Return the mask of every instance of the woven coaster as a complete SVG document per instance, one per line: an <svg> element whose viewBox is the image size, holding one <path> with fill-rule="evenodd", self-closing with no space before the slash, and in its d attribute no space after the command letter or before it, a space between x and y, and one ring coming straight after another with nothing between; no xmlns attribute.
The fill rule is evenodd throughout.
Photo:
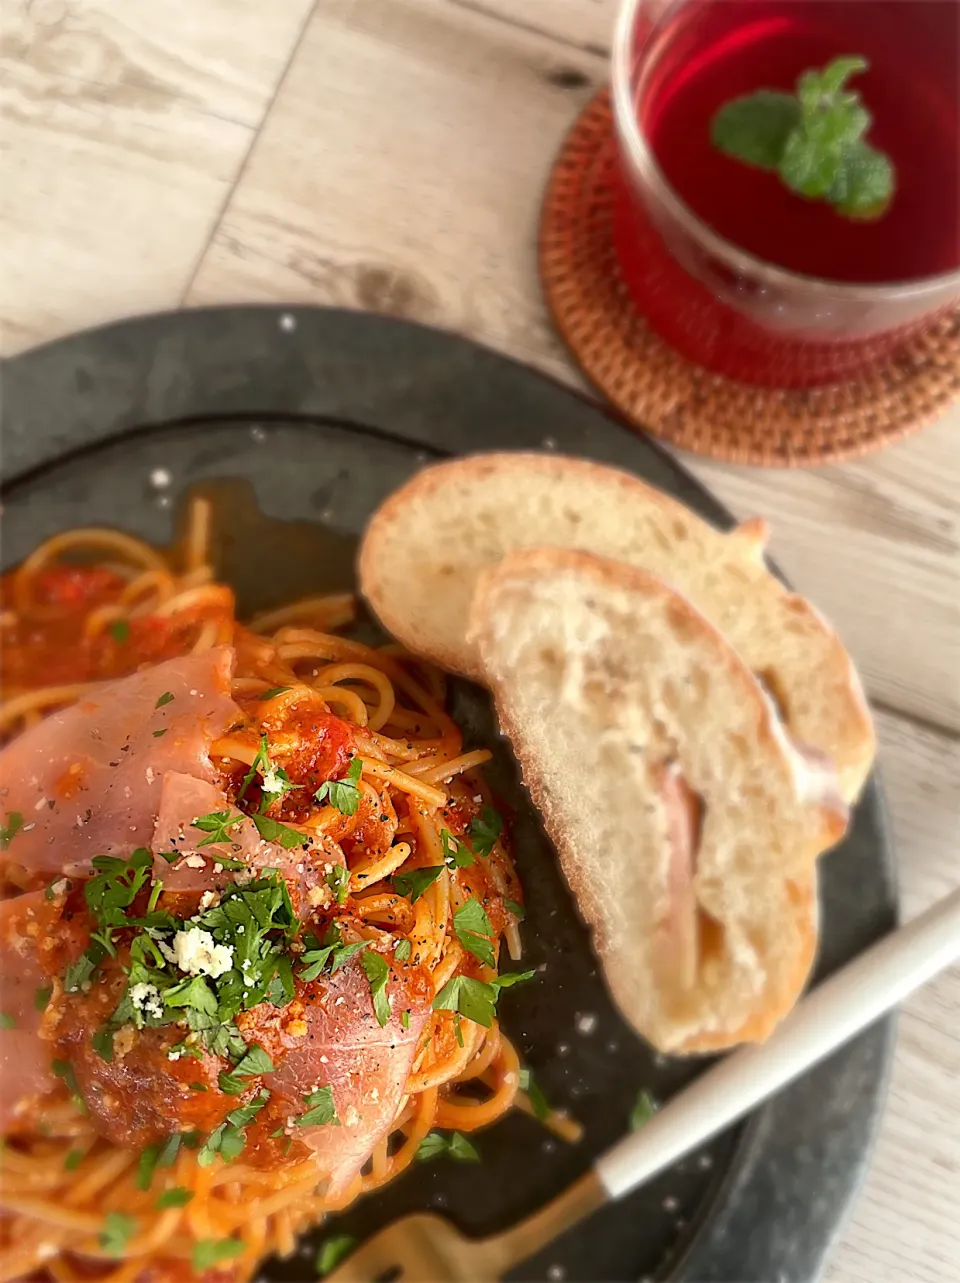
<svg viewBox="0 0 960 1283"><path fill-rule="evenodd" d="M541 215L539 261L546 298L556 326L583 372L633 426L680 448L724 461L772 466L803 466L858 457L897 441L943 413L960 395L960 312L951 313L930 330L874 364L862 377L812 388L780 389L744 384L691 363L660 339L637 311L622 282L613 246L613 181L616 152L608 90L604 89L591 101L572 128L554 164Z"/></svg>

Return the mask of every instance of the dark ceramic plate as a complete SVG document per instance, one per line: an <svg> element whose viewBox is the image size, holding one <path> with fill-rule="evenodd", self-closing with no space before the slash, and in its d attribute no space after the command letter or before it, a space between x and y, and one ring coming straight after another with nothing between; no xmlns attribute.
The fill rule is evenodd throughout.
<svg viewBox="0 0 960 1283"><path fill-rule="evenodd" d="M126 322L53 343L7 362L3 372L4 567L18 562L41 538L82 523L110 523L162 544L170 539L179 502L192 485L228 481L217 550L221 573L237 586L243 611L352 582L352 543L378 501L430 459L483 449L550 448L619 465L644 477L723 527L730 516L662 451L622 427L599 409L519 365L457 338L396 321L342 311L241 308L181 313ZM667 1279L697 1283L812 1283L864 1169L881 1102L893 1031L889 1021L870 1030L736 1128L524 1266L517 1277L581 1280ZM426 1206L443 1209L471 1233L503 1228L559 1192L622 1133L640 1087L664 1099L703 1067L656 1057L624 1026L607 997L586 938L481 692L465 684L456 689L455 712L470 738L496 747L494 785L516 812L517 859L531 909L524 933L528 965L546 964L540 980L505 997L503 1021L552 1101L569 1107L586 1126L585 1140L572 1147L556 1141L525 1115L512 1115L480 1138L482 1166L460 1166L445 1160L419 1166L312 1237L293 1260L266 1266L267 1279L308 1279L317 1242L333 1228L359 1237L401 1213ZM823 863L821 975L828 973L892 926L896 914L890 842L878 784L869 785L846 843Z"/></svg>

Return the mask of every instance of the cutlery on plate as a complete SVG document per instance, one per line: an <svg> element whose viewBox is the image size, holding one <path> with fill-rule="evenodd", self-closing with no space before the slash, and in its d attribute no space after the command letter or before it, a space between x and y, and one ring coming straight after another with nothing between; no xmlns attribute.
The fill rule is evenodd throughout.
<svg viewBox="0 0 960 1283"><path fill-rule="evenodd" d="M445 1219L433 1213L412 1214L376 1233L328 1276L330 1283L369 1283L383 1279L438 1283L492 1283L602 1206L619 1199L734 1122L875 1021L929 979L960 958L960 888L909 923L880 940L806 996L764 1044L746 1047L726 1057L666 1104L641 1130L625 1137L598 1159L590 1171L542 1209L506 1232L481 1240L469 1239Z"/></svg>

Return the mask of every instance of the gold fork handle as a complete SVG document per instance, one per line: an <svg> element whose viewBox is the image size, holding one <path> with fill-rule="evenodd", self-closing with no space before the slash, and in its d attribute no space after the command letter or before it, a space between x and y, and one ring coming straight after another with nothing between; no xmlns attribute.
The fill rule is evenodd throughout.
<svg viewBox="0 0 960 1283"><path fill-rule="evenodd" d="M557 1239L568 1229L591 1215L609 1201L610 1197L595 1170L591 1169L571 1186L541 1209L515 1227L486 1241L484 1247L490 1261L495 1267L497 1277Z"/></svg>

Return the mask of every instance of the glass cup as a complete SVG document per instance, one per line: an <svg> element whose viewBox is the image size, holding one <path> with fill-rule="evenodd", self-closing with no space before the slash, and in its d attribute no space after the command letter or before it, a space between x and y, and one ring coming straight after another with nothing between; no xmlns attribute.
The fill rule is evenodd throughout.
<svg viewBox="0 0 960 1283"><path fill-rule="evenodd" d="M624 0L618 19L613 50L612 100L620 163L615 199L614 237L623 279L638 309L662 337L695 363L744 381L771 386L804 388L854 376L936 322L960 297L960 256L947 271L913 280L845 281L802 274L757 256L725 238L691 208L668 181L644 124L652 97L670 90L671 78L692 76L710 57L711 22L728 29L735 10L717 11L731 0ZM732 39L745 43L777 22L825 20L840 13L848 23L875 6L852 7L849 0L821 0L821 10L803 0L739 0ZM896 37L917 6L909 0L879 6ZM857 32L839 34L836 55L856 51ZM945 218L958 217L956 196L944 187ZM729 161L731 182L739 181L739 162ZM954 0L936 0L955 12L960 9ZM774 175L761 175L761 181L779 182Z"/></svg>

